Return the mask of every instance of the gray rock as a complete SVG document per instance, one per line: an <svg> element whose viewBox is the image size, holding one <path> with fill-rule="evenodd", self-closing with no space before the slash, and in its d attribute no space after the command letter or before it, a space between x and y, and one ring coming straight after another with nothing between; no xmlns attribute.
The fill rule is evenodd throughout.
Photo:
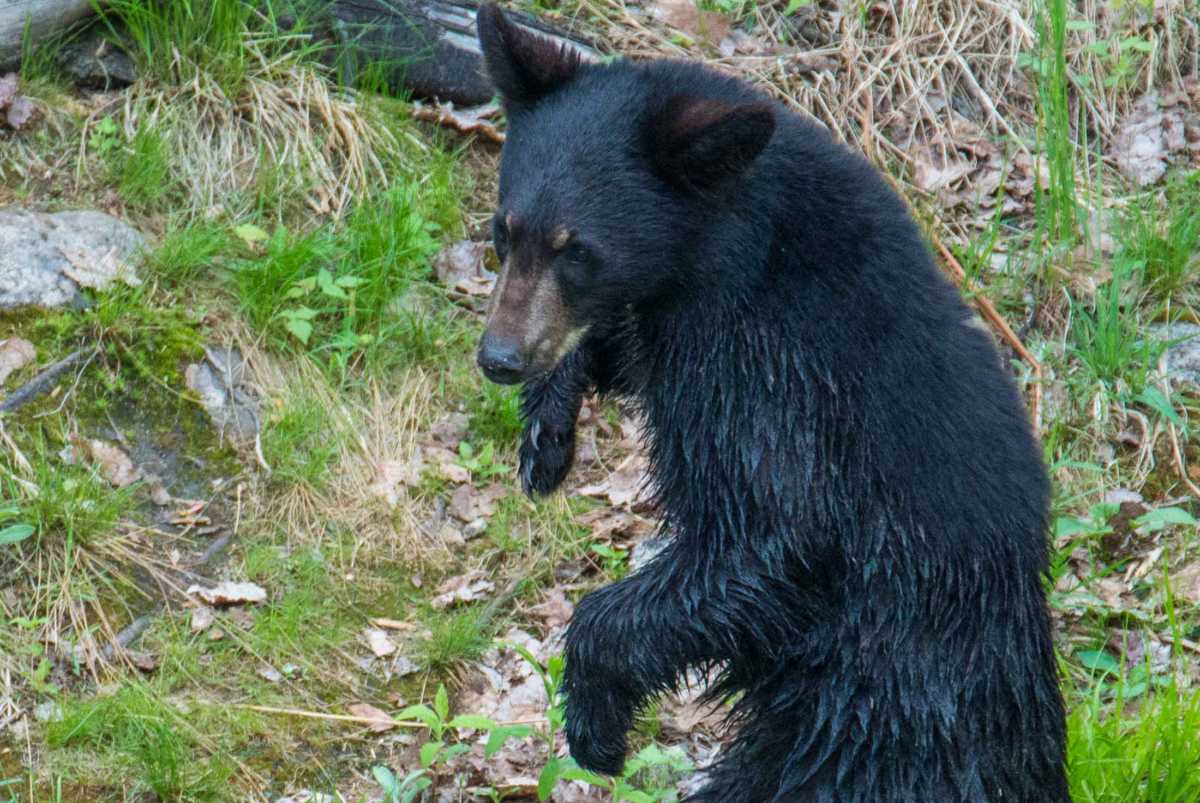
<svg viewBox="0 0 1200 803"><path fill-rule="evenodd" d="M56 308L81 302L78 283L67 275L81 262L102 265L114 261L126 263L145 245L144 237L123 221L99 211L70 211L47 214L14 207L0 210L0 309L11 309L29 306Z"/></svg>
<svg viewBox="0 0 1200 803"><path fill-rule="evenodd" d="M202 405L223 436L242 443L253 441L259 430L258 407L253 389L246 382L246 364L241 352L235 348L207 347L205 361L188 365L185 374L187 387L198 395Z"/></svg>
<svg viewBox="0 0 1200 803"><path fill-rule="evenodd" d="M128 54L108 41L100 30L94 28L83 36L65 46L57 57L62 68L73 80L77 86L90 89L103 90L123 88L133 83L137 77L136 67Z"/></svg>
<svg viewBox="0 0 1200 803"><path fill-rule="evenodd" d="M1152 337L1170 344L1159 362L1171 383L1176 386L1189 386L1200 388L1200 325L1178 322L1170 324L1157 326L1152 329Z"/></svg>

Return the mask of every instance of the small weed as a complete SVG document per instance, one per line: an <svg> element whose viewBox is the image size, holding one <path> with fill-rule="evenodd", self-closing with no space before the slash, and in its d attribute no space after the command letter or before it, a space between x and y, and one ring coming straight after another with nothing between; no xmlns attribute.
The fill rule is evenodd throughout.
<svg viewBox="0 0 1200 803"><path fill-rule="evenodd" d="M1132 267L1128 262L1114 261L1112 278L1098 289L1091 310L1072 304L1071 353L1079 359L1090 377L1117 393L1132 396L1143 390L1162 346L1151 338L1142 335L1139 331L1137 319L1128 308L1124 295L1128 288Z"/></svg>
<svg viewBox="0 0 1200 803"><path fill-rule="evenodd" d="M465 440L459 443L459 455L456 462L470 473L474 481L490 481L496 477L511 473L512 467L502 463L495 457L495 448L493 442L487 441L478 449Z"/></svg>
<svg viewBox="0 0 1200 803"><path fill-rule="evenodd" d="M121 146L121 139L119 133L119 127L115 119L111 117L104 117L97 121L92 128L88 142L88 146L94 154L103 159L108 157L116 151Z"/></svg>
<svg viewBox="0 0 1200 803"><path fill-rule="evenodd" d="M605 544L596 543L590 545L589 549L602 560L602 566L604 573L615 581L621 579L628 571L629 551Z"/></svg>
<svg viewBox="0 0 1200 803"><path fill-rule="evenodd" d="M1132 205L1121 219L1119 236L1121 247L1118 256L1139 268L1145 283L1152 292L1165 295L1194 286L1200 278L1200 180L1194 177L1189 180L1175 180L1166 193L1165 210L1149 199Z"/></svg>
<svg viewBox="0 0 1200 803"><path fill-rule="evenodd" d="M403 779L399 779L390 769L384 766L376 766L372 768L372 775L383 791L387 803L413 803L421 793L431 785L432 781L426 777L428 771L421 769L410 771Z"/></svg>
<svg viewBox="0 0 1200 803"><path fill-rule="evenodd" d="M424 666L435 672L443 672L455 669L462 663L479 657L487 648L490 642L491 620L486 613L479 610L466 609L459 611L436 615L427 622L431 635L416 644L416 659Z"/></svg>

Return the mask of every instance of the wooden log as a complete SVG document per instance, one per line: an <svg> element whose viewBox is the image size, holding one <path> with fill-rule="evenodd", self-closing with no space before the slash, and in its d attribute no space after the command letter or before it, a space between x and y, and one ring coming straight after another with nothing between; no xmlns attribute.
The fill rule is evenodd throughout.
<svg viewBox="0 0 1200 803"><path fill-rule="evenodd" d="M92 13L92 0L0 0L0 70L10 70L18 66L27 29L31 42L35 43Z"/></svg>
<svg viewBox="0 0 1200 803"><path fill-rule="evenodd" d="M460 106L484 104L494 96L494 89L482 71L482 59L475 33L475 15L479 3L450 0L331 0L325 9L335 47L331 49L330 62L341 71L343 80L348 83L362 78L369 69L373 78L382 81L392 90L410 93L415 97L450 101ZM596 58L600 55L589 43L561 31L528 14L512 13L509 18L519 24L579 49L586 58Z"/></svg>

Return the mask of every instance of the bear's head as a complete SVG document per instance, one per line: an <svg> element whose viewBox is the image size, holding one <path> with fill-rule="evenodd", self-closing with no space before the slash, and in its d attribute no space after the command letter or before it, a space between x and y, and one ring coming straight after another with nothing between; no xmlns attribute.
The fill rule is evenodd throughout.
<svg viewBox="0 0 1200 803"><path fill-rule="evenodd" d="M701 230L714 225L715 212L730 202L731 192L770 140L776 126L773 104L747 95L746 88L720 76L677 63L584 63L579 53L513 23L494 5L486 4L477 13L478 34L488 72L499 91L507 115L508 131L501 161L498 208L493 221L494 242L502 266L477 356L487 378L507 385L547 374L592 329L618 319L627 309L653 303L696 281L688 267Z"/></svg>

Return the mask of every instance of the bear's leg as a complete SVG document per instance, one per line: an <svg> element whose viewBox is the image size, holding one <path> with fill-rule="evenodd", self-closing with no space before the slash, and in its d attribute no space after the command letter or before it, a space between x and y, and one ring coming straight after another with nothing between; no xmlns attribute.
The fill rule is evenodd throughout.
<svg viewBox="0 0 1200 803"><path fill-rule="evenodd" d="M771 663L778 657L758 654L775 644L783 648L796 640L796 624L782 607L764 607L757 603L763 593L762 572L731 557L724 562L697 555L693 544L681 549L677 540L649 565L624 580L587 595L578 605L566 635L564 690L566 695L566 731L572 754L582 767L610 774L618 774L625 760L628 733L638 709L649 696L676 688L680 676L691 666L713 667L728 660Z"/></svg>
<svg viewBox="0 0 1200 803"><path fill-rule="evenodd" d="M562 483L570 469L574 458L576 421L585 395L591 384L589 370L591 359L589 352L581 346L569 353L547 377L526 383L521 392L522 414L525 424L519 452L520 475L524 491L532 497L551 493Z"/></svg>

